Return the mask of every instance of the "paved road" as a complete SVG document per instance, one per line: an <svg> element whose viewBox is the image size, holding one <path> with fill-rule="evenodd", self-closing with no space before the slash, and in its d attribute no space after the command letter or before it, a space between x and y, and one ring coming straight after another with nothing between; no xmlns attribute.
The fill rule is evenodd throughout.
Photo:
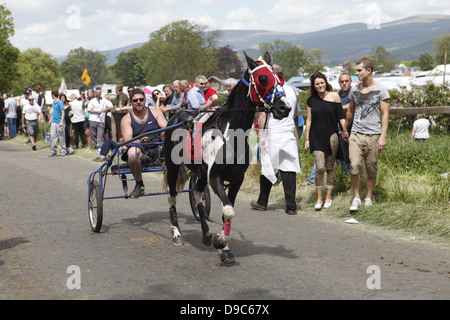
<svg viewBox="0 0 450 320"><path fill-rule="evenodd" d="M48 148L30 152L28 147L1 141L0 146L1 180L0 195L0 299L74 299L241 300L366 299L450 299L450 272L448 247L396 240L371 234L356 226L324 222L305 214L289 216L279 211L257 212L249 209L247 201L240 200L236 207L237 215L233 221L231 246L238 261L232 267L221 266L216 250L202 245L200 227L191 214L186 194L180 195L178 203L179 218L185 243L182 247L172 246L169 230L167 196L149 197L133 200L108 200L104 202L105 219L100 235L91 232L87 216L87 176L98 167L98 163L80 159L75 156L48 158ZM218 199L213 195L213 231L218 232L221 228ZM117 178L111 177L106 191L111 195L120 195L121 185ZM159 190L161 185L157 178L145 176L147 190Z"/></svg>

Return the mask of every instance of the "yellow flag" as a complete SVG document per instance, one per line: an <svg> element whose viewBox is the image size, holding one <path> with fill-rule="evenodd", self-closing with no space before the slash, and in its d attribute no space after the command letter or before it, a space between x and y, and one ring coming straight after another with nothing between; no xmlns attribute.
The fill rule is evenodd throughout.
<svg viewBox="0 0 450 320"><path fill-rule="evenodd" d="M81 79L85 85L90 85L88 84L92 81L91 80L89 76L86 67L82 75Z"/></svg>

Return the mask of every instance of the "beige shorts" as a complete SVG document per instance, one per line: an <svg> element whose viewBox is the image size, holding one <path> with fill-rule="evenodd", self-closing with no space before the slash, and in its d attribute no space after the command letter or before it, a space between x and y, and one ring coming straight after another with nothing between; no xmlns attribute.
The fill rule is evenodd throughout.
<svg viewBox="0 0 450 320"><path fill-rule="evenodd" d="M368 177L377 177L378 149L377 145L380 135L369 135L361 134L356 132L352 132L349 139L349 147L350 167L350 171L352 175L357 175L365 173L364 172L363 166L365 162L365 167Z"/></svg>

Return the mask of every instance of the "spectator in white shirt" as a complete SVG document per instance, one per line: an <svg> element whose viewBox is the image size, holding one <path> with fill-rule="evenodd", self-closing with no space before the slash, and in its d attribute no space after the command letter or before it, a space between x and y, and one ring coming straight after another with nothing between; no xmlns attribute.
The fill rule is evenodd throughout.
<svg viewBox="0 0 450 320"><path fill-rule="evenodd" d="M429 138L429 134L428 130L430 125L430 121L429 120L425 118L425 114L418 114L417 117L418 119L414 122L411 136L411 140L415 139L417 141L425 141Z"/></svg>
<svg viewBox="0 0 450 320"><path fill-rule="evenodd" d="M22 112L22 128L26 130L28 135L31 142L31 146L32 150L36 151L36 145L37 137L39 132L39 128L38 117L42 118L41 119L41 123L44 124L44 116L39 105L35 103L35 99L31 93L28 97L28 103L24 105Z"/></svg>
<svg viewBox="0 0 450 320"><path fill-rule="evenodd" d="M106 100L102 99L102 92L100 88L95 89L95 97L89 102L88 109L89 114L90 112L89 123L90 129L93 141L94 147L99 153L104 142L103 135L105 131L105 123L106 113L110 111L113 108L107 108Z"/></svg>
<svg viewBox="0 0 450 320"><path fill-rule="evenodd" d="M6 96L5 106L3 110L5 112L6 116L7 124L10 138L14 138L17 134L17 104L16 99L12 97L11 93L7 93Z"/></svg>

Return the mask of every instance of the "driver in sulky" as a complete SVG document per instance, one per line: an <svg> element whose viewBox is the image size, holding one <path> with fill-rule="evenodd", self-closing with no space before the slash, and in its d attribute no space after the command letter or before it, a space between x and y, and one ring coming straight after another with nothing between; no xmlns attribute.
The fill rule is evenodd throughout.
<svg viewBox="0 0 450 320"><path fill-rule="evenodd" d="M160 129L167 127L167 121L162 113L159 109L151 107L146 107L145 93L139 89L131 91L130 100L132 107L132 111L124 116L121 122L121 130L124 141L129 141L138 136L144 133ZM128 161L129 167L135 178L136 182L135 188L130 195L130 198L136 199L145 193L145 187L142 180L142 168L144 159L149 158L154 161L158 160L162 151L159 145L141 145L137 146L122 146L122 149L126 152L124 156L124 161ZM150 135L133 142L138 143L160 142L162 137Z"/></svg>

